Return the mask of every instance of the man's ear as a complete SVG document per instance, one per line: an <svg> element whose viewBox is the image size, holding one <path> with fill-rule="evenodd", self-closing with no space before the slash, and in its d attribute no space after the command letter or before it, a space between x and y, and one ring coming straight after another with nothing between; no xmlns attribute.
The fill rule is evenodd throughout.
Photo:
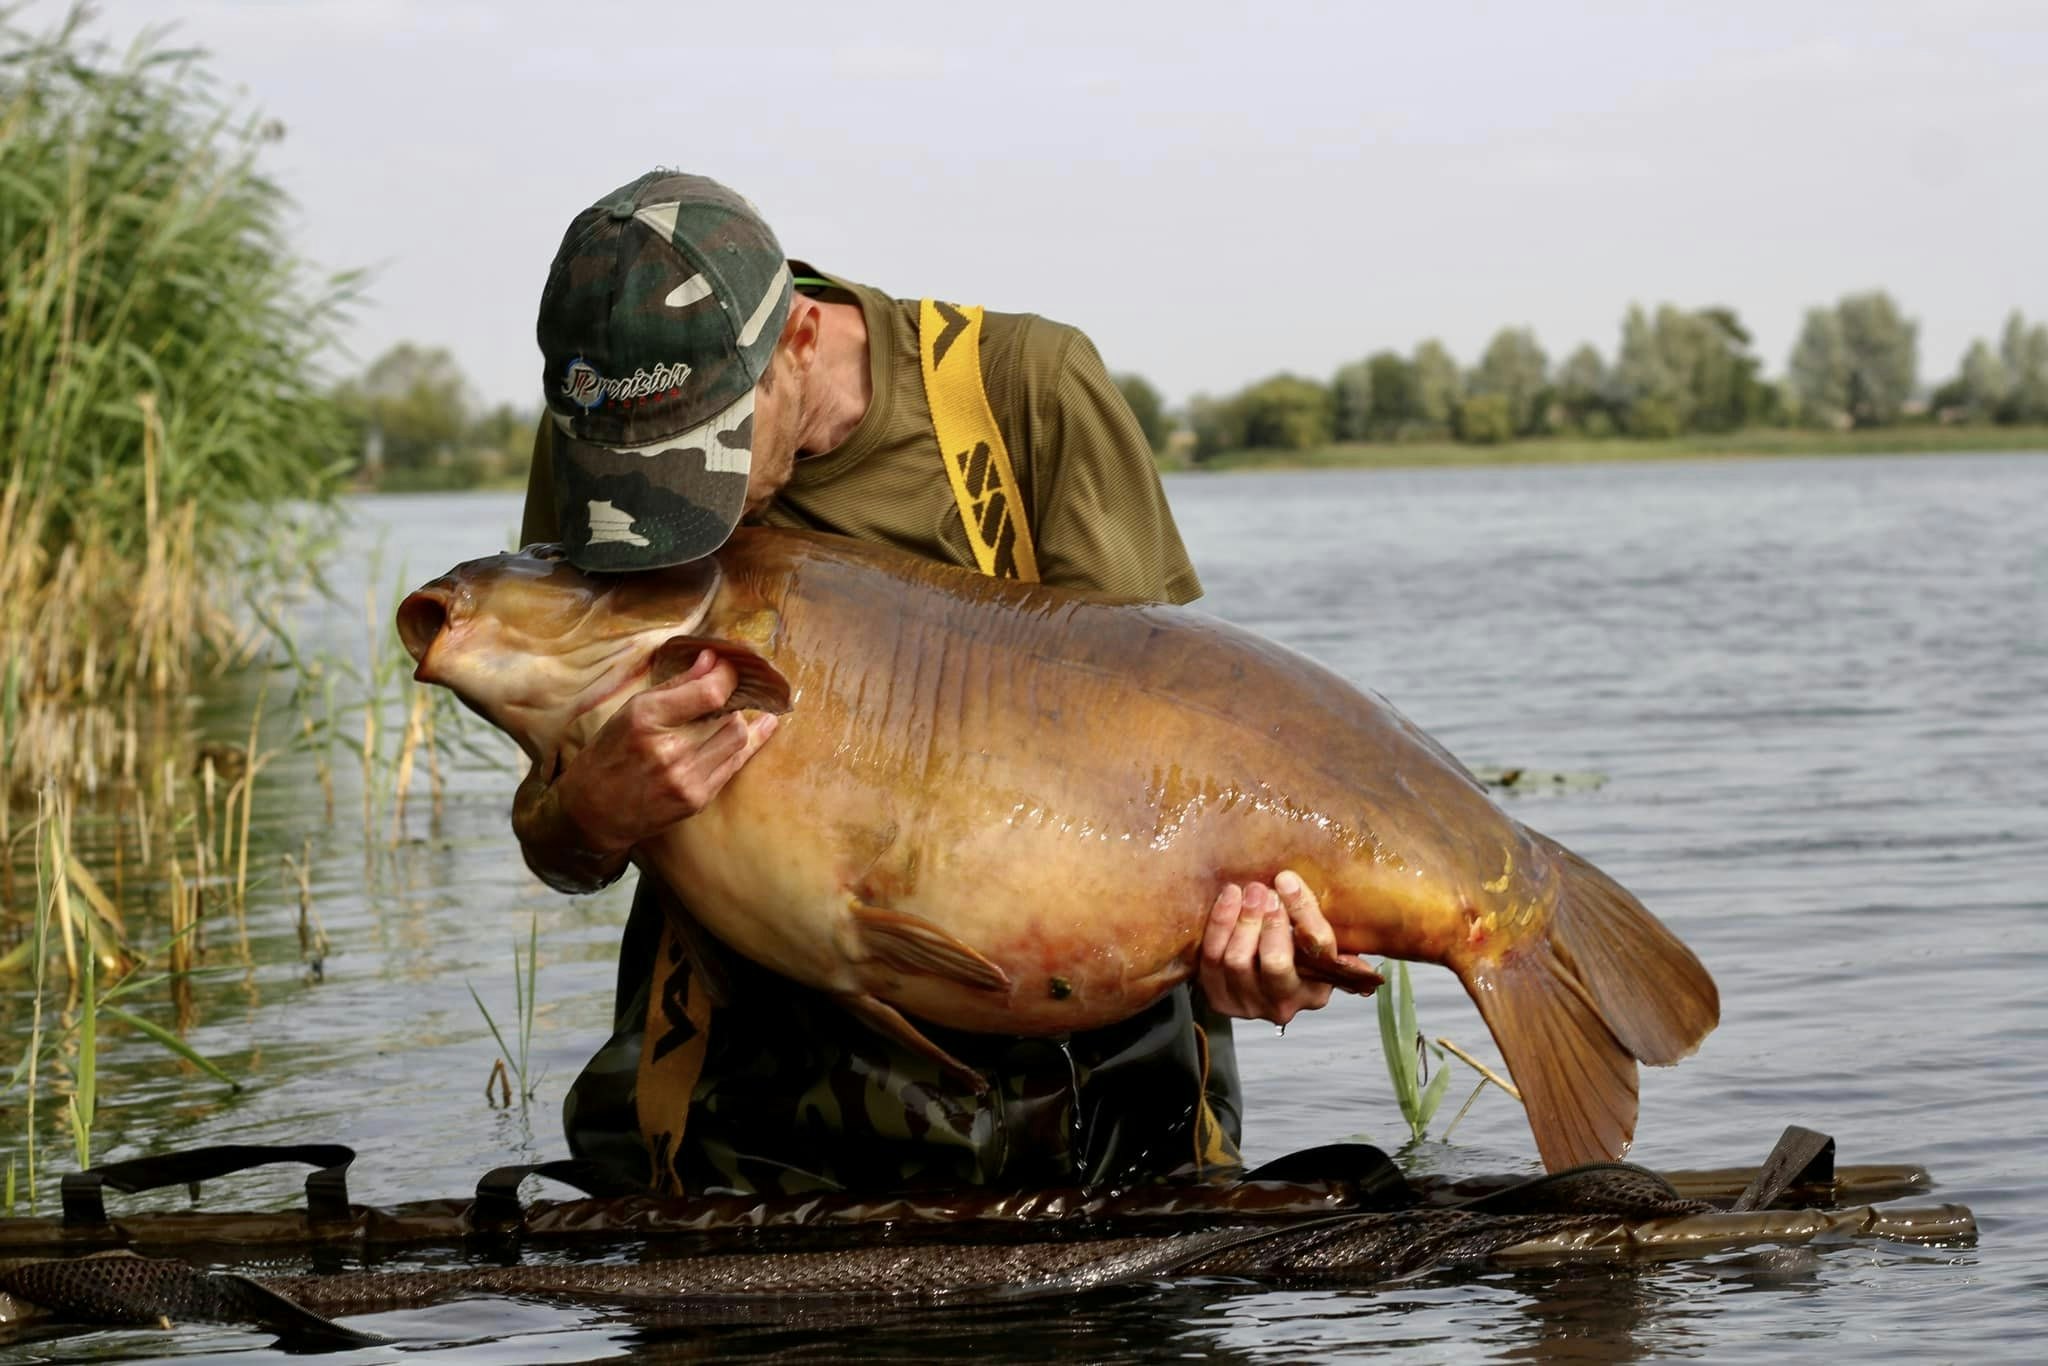
<svg viewBox="0 0 2048 1366"><path fill-rule="evenodd" d="M818 351L822 319L822 312L815 301L801 294L792 296L791 309L783 327L779 349L787 353L798 374L806 374L814 362Z"/></svg>

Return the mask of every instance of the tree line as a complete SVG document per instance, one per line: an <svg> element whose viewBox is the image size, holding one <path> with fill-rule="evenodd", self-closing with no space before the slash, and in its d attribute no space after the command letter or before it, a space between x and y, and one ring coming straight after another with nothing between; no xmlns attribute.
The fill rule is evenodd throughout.
<svg viewBox="0 0 2048 1366"><path fill-rule="evenodd" d="M1122 374L1117 383L1156 452L1182 443L1197 463L1235 449L1296 451L1336 444L1454 439L1483 445L1541 436L1664 438L1765 427L1877 428L1912 421L1988 424L2048 424L2048 327L2013 311L1996 340L1975 339L1953 376L1923 395L1918 374L1918 326L1881 290L1809 310L1782 379L1767 378L1739 315L1728 308L1630 307L1611 363L1593 344L1582 345L1554 365L1529 327L1503 327L1468 369L1439 340L1426 340L1406 354L1386 349L1340 367L1327 382L1281 373L1226 397L1197 396L1176 414L1143 376ZM540 408L480 405L449 351L406 343L392 348L334 394L358 457L358 482L389 489L453 488L523 474Z"/></svg>
<svg viewBox="0 0 2048 1366"><path fill-rule="evenodd" d="M1924 396L1918 376L1918 326L1879 290L1808 310L1782 380L1766 378L1748 331L1732 308L1629 307L1613 361L1586 343L1554 365L1528 327L1505 327L1495 335L1475 365L1463 367L1439 340L1424 341L1407 354L1387 349L1341 366L1327 382L1278 374L1226 397L1196 396L1181 414L1168 414L1157 391L1139 375L1123 375L1117 381L1156 450L1166 451L1179 427L1196 462L1236 449L1305 450L1329 444L1451 439L1484 445L1540 436L1665 438L1765 426L1874 428L1906 422L2048 423L2048 327L2012 312L1996 345L1981 338L1969 347L1955 375Z"/></svg>

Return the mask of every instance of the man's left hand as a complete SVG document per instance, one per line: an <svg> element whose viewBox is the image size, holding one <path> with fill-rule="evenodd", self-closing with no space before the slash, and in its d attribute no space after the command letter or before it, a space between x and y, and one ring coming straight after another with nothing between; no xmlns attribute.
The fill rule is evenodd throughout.
<svg viewBox="0 0 2048 1366"><path fill-rule="evenodd" d="M1337 957L1336 939L1312 892L1292 871L1281 871L1270 887L1263 883L1225 884L1210 912L1199 961L1199 983L1208 1002L1221 1013L1232 1018L1267 1020L1283 1026L1301 1011L1320 1008L1329 1001L1333 988L1327 982L1304 980L1296 970L1296 942L1311 945L1319 956Z"/></svg>

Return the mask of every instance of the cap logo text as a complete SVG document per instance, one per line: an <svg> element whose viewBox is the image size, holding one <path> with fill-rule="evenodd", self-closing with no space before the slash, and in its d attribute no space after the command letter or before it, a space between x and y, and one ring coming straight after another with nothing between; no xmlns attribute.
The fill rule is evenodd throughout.
<svg viewBox="0 0 2048 1366"><path fill-rule="evenodd" d="M577 357L570 362L565 371L561 392L564 397L585 410L594 409L608 400L630 400L680 387L692 372L692 366L680 361L659 365L651 369L640 367L630 375L620 378L605 378L583 358Z"/></svg>

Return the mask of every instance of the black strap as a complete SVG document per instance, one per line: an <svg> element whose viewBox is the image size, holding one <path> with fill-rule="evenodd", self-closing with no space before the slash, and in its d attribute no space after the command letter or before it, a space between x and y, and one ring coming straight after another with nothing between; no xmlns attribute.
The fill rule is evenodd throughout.
<svg viewBox="0 0 2048 1366"><path fill-rule="evenodd" d="M1770 1208L1787 1189L1795 1185L1813 1183L1833 1184L1834 1178L1835 1141L1830 1136L1795 1125L1788 1125L1749 1185L1729 1208L1731 1212L1749 1212Z"/></svg>
<svg viewBox="0 0 2048 1366"><path fill-rule="evenodd" d="M307 1215L310 1223L345 1221L351 1217L345 1174L356 1155L352 1148L337 1144L298 1145L218 1145L100 1165L61 1177L61 1192L64 1224L68 1227L103 1226L108 1223L102 1188L132 1194L176 1185L189 1185L275 1163L302 1163L318 1168L306 1177Z"/></svg>
<svg viewBox="0 0 2048 1366"><path fill-rule="evenodd" d="M1242 1175L1241 1181L1268 1181L1304 1184L1326 1182L1348 1186L1362 1208L1397 1208L1414 1202L1414 1194L1398 1166L1381 1150L1369 1144L1351 1142L1321 1145L1297 1151L1272 1160Z"/></svg>
<svg viewBox="0 0 2048 1366"><path fill-rule="evenodd" d="M536 1163L501 1166L486 1173L477 1184L471 1217L473 1227L491 1227L520 1224L524 1218L518 1190L526 1178L536 1176L564 1183L589 1196L604 1198L647 1193L647 1186L626 1177L616 1165L593 1160L572 1158Z"/></svg>

